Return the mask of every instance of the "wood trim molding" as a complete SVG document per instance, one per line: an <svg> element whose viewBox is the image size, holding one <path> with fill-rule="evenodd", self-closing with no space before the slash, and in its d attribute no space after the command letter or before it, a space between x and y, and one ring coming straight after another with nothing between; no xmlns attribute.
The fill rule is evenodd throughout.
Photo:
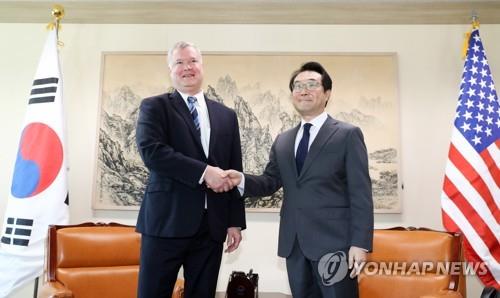
<svg viewBox="0 0 500 298"><path fill-rule="evenodd" d="M65 8L66 14L61 23L112 24L471 24L471 15L474 11L482 24L500 24L500 2L491 0L395 0L391 1L377 0L354 1L342 0L297 0L292 3L288 0L196 0L192 1L170 0L159 0L139 1L135 0L97 1L74 0L58 2ZM46 23L50 21L53 2L47 1L0 1L0 23Z"/></svg>

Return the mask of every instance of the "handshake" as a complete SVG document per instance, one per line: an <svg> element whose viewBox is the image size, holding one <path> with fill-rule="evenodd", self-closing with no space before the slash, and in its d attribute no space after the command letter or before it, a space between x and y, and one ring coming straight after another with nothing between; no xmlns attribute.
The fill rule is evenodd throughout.
<svg viewBox="0 0 500 298"><path fill-rule="evenodd" d="M204 181L207 187L218 193L222 192L226 192L232 189L240 183L242 179L242 173L235 170L223 170L219 168L208 165L204 177Z"/></svg>

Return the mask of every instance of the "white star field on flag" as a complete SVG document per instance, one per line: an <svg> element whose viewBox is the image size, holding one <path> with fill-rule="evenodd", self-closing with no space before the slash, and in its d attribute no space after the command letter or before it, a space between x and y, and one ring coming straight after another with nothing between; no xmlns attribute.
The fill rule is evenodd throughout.
<svg viewBox="0 0 500 298"><path fill-rule="evenodd" d="M473 30L471 37L474 41L474 46L469 48L461 82L459 102L455 118L455 125L468 141L478 152L482 151L498 138L500 131L500 111L497 93L495 88L486 56L479 34L479 30Z"/></svg>

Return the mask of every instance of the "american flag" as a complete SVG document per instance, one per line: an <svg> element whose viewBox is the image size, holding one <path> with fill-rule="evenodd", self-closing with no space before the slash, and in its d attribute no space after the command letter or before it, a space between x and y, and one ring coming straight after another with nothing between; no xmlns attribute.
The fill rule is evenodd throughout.
<svg viewBox="0 0 500 298"><path fill-rule="evenodd" d="M485 286L500 287L500 224L500 188L500 149L500 112L498 96L495 88L487 58L481 40L478 28L474 28L469 38L467 55L463 71L457 110L456 111L441 198L443 226L449 231L456 232L462 232L464 236L464 254L467 261L475 263L484 262L488 271L480 270L476 272Z"/></svg>

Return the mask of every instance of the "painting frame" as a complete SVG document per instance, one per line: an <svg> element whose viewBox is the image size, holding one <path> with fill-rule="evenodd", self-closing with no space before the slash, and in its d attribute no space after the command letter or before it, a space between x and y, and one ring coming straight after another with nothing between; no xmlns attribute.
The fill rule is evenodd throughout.
<svg viewBox="0 0 500 298"><path fill-rule="evenodd" d="M236 110L240 124L245 171L255 174L262 173L272 142L277 134L296 125L300 120L289 100L288 82L291 72L299 67L301 63L311 60L316 60L323 64L328 71L333 72L333 105L345 106L346 111L331 109L327 105L327 112L336 118L360 126L365 134L370 160L370 176L376 167L385 166L384 170L376 170L374 189L375 213L401 213L402 193L399 106L398 66L396 53L388 52L378 53L286 52L204 52L205 83L204 90L208 95ZM102 52L101 61L96 152L92 198L92 208L96 210L138 210L144 189L137 186L137 181L147 179L147 172L140 168L134 140L133 121L118 125L112 121L120 117L132 119L137 116L139 103L142 98L166 92L169 88L166 56L164 52L139 52L122 51L118 52ZM279 212L282 200L282 192L260 205L267 198L248 198L246 210L250 212ZM370 149L374 131L382 126L391 134L379 136L391 144L388 149L383 147L375 151ZM391 198L389 207L377 208L377 195ZM123 178L118 177L112 171L128 173L136 170L139 174ZM244 100L245 109L250 109L253 114L249 116L240 114L242 102L240 98ZM363 82L378 91L359 91L364 86ZM353 109L355 100L365 109L370 111L374 116L357 107ZM385 115L392 120L389 124L383 122L378 115ZM249 128L248 124L262 121L262 126ZM123 144L122 152L110 151ZM273 114L287 119L272 119ZM256 139L265 135L264 142ZM342 92L342 88L348 88L350 92ZM246 148L257 148L252 153ZM120 129L112 130L122 125ZM252 135L256 141L251 141Z"/></svg>

